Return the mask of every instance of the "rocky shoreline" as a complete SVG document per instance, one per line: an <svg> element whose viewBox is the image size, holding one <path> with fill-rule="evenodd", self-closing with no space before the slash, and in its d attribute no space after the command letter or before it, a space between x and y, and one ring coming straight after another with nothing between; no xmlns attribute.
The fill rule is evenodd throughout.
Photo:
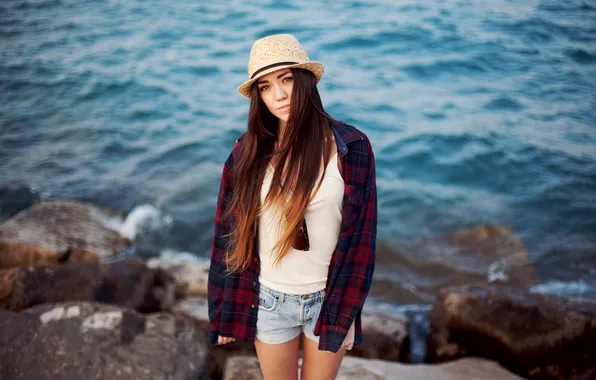
<svg viewBox="0 0 596 380"><path fill-rule="evenodd" d="M134 243L108 227L95 206L79 202L43 200L0 224L0 379L262 379L252 343L211 346L207 339L208 324L206 299L208 262L180 257L144 259L124 254ZM504 284L471 284L446 288L440 291L428 315L431 330L426 339L426 364L411 364L411 324L406 315L388 312L367 304L362 316L364 344L353 349L344 360L338 379L519 379L594 379L596 373L596 302L529 293L522 285ZM448 243L463 245L472 252L478 251L465 234L455 233ZM479 230L490 235L491 228Z"/></svg>

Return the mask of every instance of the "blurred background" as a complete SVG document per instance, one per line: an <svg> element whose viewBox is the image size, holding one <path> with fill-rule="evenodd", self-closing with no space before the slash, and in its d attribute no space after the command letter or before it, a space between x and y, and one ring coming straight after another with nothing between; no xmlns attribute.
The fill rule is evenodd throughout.
<svg viewBox="0 0 596 380"><path fill-rule="evenodd" d="M327 65L319 88L326 110L334 117L356 126L370 137L376 156L379 215L377 265L370 301L389 307L430 304L441 286L466 282L520 282L537 292L596 298L596 0L466 1L444 0L412 1L241 1L5 0L0 3L0 222L41 199L85 200L110 211L106 223L137 242L137 255L209 258L217 194L222 166L236 139L246 128L248 101L235 90L247 77L248 54L255 39L274 33L294 33L312 58Z"/></svg>

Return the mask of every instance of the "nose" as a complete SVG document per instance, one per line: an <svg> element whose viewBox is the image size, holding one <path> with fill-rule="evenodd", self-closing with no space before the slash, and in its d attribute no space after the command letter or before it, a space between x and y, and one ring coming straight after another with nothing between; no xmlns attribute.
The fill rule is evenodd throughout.
<svg viewBox="0 0 596 380"><path fill-rule="evenodd" d="M276 100L283 100L283 99L287 98L287 94L283 87L284 86L274 86L275 90L275 94Z"/></svg>

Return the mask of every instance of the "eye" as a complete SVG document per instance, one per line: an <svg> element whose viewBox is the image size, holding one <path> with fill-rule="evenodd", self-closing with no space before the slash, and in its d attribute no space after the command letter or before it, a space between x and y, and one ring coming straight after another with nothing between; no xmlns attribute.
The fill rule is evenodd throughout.
<svg viewBox="0 0 596 380"><path fill-rule="evenodd" d="M260 87L259 91L261 91L261 92L266 90L266 88L267 90L269 86L267 85L263 85L265 86Z"/></svg>
<svg viewBox="0 0 596 380"><path fill-rule="evenodd" d="M294 78L290 76L286 77L282 80L285 82L288 82L293 80Z"/></svg>

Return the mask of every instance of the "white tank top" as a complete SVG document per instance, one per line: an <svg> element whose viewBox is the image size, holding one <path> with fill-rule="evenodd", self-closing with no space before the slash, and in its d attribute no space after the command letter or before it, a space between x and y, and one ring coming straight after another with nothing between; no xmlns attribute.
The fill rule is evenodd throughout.
<svg viewBox="0 0 596 380"><path fill-rule="evenodd" d="M337 152L331 159L327 166L325 176L319 190L306 209L305 216L310 247L309 251L304 251L291 248L287 255L275 266L273 264L276 254L273 249L281 234L281 223L280 212L270 207L265 209L259 220L259 251L261 266L259 281L266 286L283 293L290 294L306 294L325 289L329 264L338 240L342 216L342 206L344 191L344 182L339 171L337 161L338 157ZM265 176L261 190L261 203L262 205L270 188L273 169L270 165Z"/></svg>

